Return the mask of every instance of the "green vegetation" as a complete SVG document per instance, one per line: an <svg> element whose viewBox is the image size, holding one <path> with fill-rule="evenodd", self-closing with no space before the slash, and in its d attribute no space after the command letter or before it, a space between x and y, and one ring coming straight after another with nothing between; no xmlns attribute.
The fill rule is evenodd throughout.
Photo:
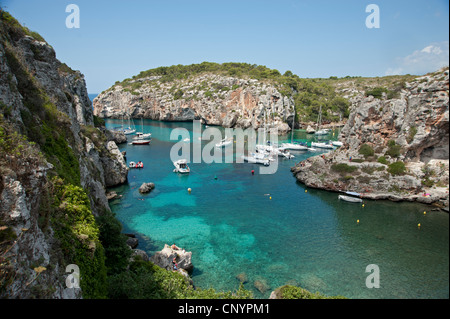
<svg viewBox="0 0 450 319"><path fill-rule="evenodd" d="M397 143L393 140L390 140L388 143L388 150L386 151L386 155L388 155L392 157L392 158L396 158L400 156L401 148L401 146L396 144Z"/></svg>
<svg viewBox="0 0 450 319"><path fill-rule="evenodd" d="M366 90L366 96L368 96L372 95L374 98L381 99L384 93L386 94L386 98L388 99L399 98L400 96L400 91L405 88L407 79L410 79L410 76L403 76L405 77L400 77L397 81L393 81L393 83L389 83L389 89L386 85L382 86L378 86L368 90Z"/></svg>
<svg viewBox="0 0 450 319"><path fill-rule="evenodd" d="M431 169L429 163L422 168L422 172L424 173L423 180L422 178L421 184L426 187L431 187L435 185L435 183L433 179L430 178L436 176L435 170Z"/></svg>
<svg viewBox="0 0 450 319"><path fill-rule="evenodd" d="M417 127L415 126L411 126L409 130L409 133L406 139L409 145L412 141L413 141L415 136L417 133Z"/></svg>
<svg viewBox="0 0 450 319"><path fill-rule="evenodd" d="M366 144L362 144L360 147L359 152L359 154L361 154L366 158L374 155L374 151L372 147L370 145Z"/></svg>
<svg viewBox="0 0 450 319"><path fill-rule="evenodd" d="M138 256L130 265L128 270L113 276L109 277L109 298L114 299L249 299L253 297L250 291L245 290L242 285L234 293L230 292L217 292L213 289L195 289L190 285L185 277L178 272L174 272L163 269L150 262L145 262Z"/></svg>
<svg viewBox="0 0 450 319"><path fill-rule="evenodd" d="M390 164L389 164L388 168L388 172L392 175L404 175L406 171L406 167L403 161L398 161Z"/></svg>
<svg viewBox="0 0 450 319"><path fill-rule="evenodd" d="M99 228L100 234L99 238L105 250L106 264L108 275L113 275L118 274L126 270L131 251L126 244L127 237L122 234L122 226L113 213L109 211L105 211L101 216L96 219L97 224Z"/></svg>
<svg viewBox="0 0 450 319"><path fill-rule="evenodd" d="M288 96L294 99L296 110L297 120L306 121L316 121L318 117L320 106L322 106L322 118L326 121L335 121L349 116L349 102L344 98L338 95L335 90L329 79L302 79L295 75L290 71L285 72L282 76L278 70L270 69L264 66L254 64L229 62L220 64L208 62L204 62L199 64L185 65L177 65L166 67L160 67L142 72L135 76L116 83L115 85L121 85L125 90L129 90L138 83L143 84L145 78L156 76L160 77L158 81L161 83L173 82L177 80L185 80L193 76L208 73L219 74L225 76L231 76L241 78L250 78L265 82L270 83L276 87L282 95ZM210 88L208 83L202 83L201 87L197 89L206 91L205 96L211 98L213 93L225 92L238 89L240 85L233 85L231 88L218 83L213 83ZM181 89L175 93L171 88L174 99L180 99L183 95Z"/></svg>
<svg viewBox="0 0 450 319"><path fill-rule="evenodd" d="M336 172L343 173L351 173L358 169L357 168L356 166L351 166L347 164L343 163L338 163L340 164L333 164L331 167L332 170Z"/></svg>
<svg viewBox="0 0 450 319"><path fill-rule="evenodd" d="M104 249L99 240L99 230L91 210L89 198L86 193L81 187L67 184L61 178L55 178L52 180L53 200L52 224L55 236L59 241L59 245L64 255L65 264L75 264L79 266L81 279L80 283L83 293L83 298L105 298L107 295L107 270L105 264L105 256Z"/></svg>
<svg viewBox="0 0 450 319"><path fill-rule="evenodd" d="M384 157L386 156L381 156L376 160L380 163L386 165L388 165L388 162L386 158Z"/></svg>
<svg viewBox="0 0 450 319"><path fill-rule="evenodd" d="M32 37L38 41L42 42L46 42L44 38L36 32L32 31L31 31L26 27L21 25L18 21L7 12L2 10L2 14L0 15L0 19L1 23L7 25L9 30L8 29L9 33L18 38L22 37L26 35ZM0 25L0 29L2 29L1 27Z"/></svg>
<svg viewBox="0 0 450 319"><path fill-rule="evenodd" d="M341 296L333 296L331 297L323 295L317 292L315 293L309 292L308 290L298 287L290 285L286 285L281 287L278 289L278 294L281 299L346 299L345 297Z"/></svg>

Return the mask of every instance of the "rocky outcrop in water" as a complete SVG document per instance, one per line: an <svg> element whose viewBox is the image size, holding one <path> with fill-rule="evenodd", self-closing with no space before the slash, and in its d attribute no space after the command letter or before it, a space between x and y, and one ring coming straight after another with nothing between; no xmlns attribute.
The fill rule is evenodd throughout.
<svg viewBox="0 0 450 319"><path fill-rule="evenodd" d="M130 81L129 85L137 84L136 89L131 90L118 84L97 96L93 102L94 114L100 117L121 119L122 117L143 118L165 121L185 121L200 120L205 124L227 127L252 128L257 129L264 125L264 117L266 116L266 122L277 128L279 133L285 133L290 130L294 107L293 99L282 95L276 87L254 79L243 79L213 74L203 74L184 80L177 80L173 82L162 82L158 76Z"/></svg>
<svg viewBox="0 0 450 319"><path fill-rule="evenodd" d="M323 156L312 157L298 164L291 169L297 180L311 187L335 191L353 191L361 193L364 198L418 201L426 203L439 203L444 207L448 207L449 161L449 76L448 67L437 72L419 77L405 85L398 98L388 99L384 92L381 98L359 94L351 99L352 104L350 116L339 137L343 143L342 147Z"/></svg>
<svg viewBox="0 0 450 319"><path fill-rule="evenodd" d="M179 269L183 269L189 272L193 271L193 265L191 260L192 258L192 252L188 252L181 248L172 249L169 245L165 244L164 248L160 251L155 253L154 255L150 257L150 261L156 265L162 268L169 270L173 270L173 266L172 262L175 257Z"/></svg>

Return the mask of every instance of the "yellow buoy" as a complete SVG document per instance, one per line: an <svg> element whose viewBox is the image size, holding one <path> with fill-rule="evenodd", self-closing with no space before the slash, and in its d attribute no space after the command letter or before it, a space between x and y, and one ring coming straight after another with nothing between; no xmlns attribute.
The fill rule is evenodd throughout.
<svg viewBox="0 0 450 319"><path fill-rule="evenodd" d="M188 188L188 192L191 193L191 188Z"/></svg>
<svg viewBox="0 0 450 319"><path fill-rule="evenodd" d="M272 198L273 197L269 197L270 201Z"/></svg>
<svg viewBox="0 0 450 319"><path fill-rule="evenodd" d="M305 190L305 193L307 193L307 190Z"/></svg>
<svg viewBox="0 0 450 319"><path fill-rule="evenodd" d="M421 226L420 222L418 225L418 228L422 227Z"/></svg>
<svg viewBox="0 0 450 319"><path fill-rule="evenodd" d="M426 215L426 211L424 211L423 214Z"/></svg>
<svg viewBox="0 0 450 319"><path fill-rule="evenodd" d="M359 223L359 218L357 221L358 225Z"/></svg>
<svg viewBox="0 0 450 319"><path fill-rule="evenodd" d="M362 205L363 209L365 206L363 203Z"/></svg>

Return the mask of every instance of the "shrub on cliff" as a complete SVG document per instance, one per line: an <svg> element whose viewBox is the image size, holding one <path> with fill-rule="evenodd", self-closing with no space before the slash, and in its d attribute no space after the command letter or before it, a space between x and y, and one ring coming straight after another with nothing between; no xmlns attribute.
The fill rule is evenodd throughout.
<svg viewBox="0 0 450 319"><path fill-rule="evenodd" d="M126 243L127 237L122 233L122 224L116 219L115 214L109 211L105 211L102 215L96 218L97 223L100 231L99 239L105 249L106 265L108 271L108 275L113 275L124 271L128 265L128 260L131 255L131 251Z"/></svg>
<svg viewBox="0 0 450 319"><path fill-rule="evenodd" d="M354 172L357 168L356 166L351 166L347 164L343 163L338 163L340 164L333 164L331 167L332 170L336 172L343 173L350 173Z"/></svg>
<svg viewBox="0 0 450 319"><path fill-rule="evenodd" d="M187 281L185 277L178 272L169 271L159 267L151 262L144 261L141 257L136 257L134 261L130 264L129 270L124 271L119 274L109 277L109 298L114 299L249 299L253 297L251 292L244 289L242 284L235 292L218 292L213 288L205 289L193 288Z"/></svg>
<svg viewBox="0 0 450 319"><path fill-rule="evenodd" d="M370 145L366 144L362 144L359 150L359 154L361 154L366 158L374 155L374 151L372 147Z"/></svg>
<svg viewBox="0 0 450 319"><path fill-rule="evenodd" d="M390 164L389 164L388 168L388 172L392 175L402 175L406 173L406 167L403 161L398 161Z"/></svg>
<svg viewBox="0 0 450 319"><path fill-rule="evenodd" d="M81 187L65 183L61 178L55 178L52 182L53 202L54 211L51 216L51 221L55 236L58 240L65 264L75 264L79 267L81 276L80 285L82 289L84 298L105 298L107 294L107 271L106 271L104 250L99 240L99 230L91 210L89 198L86 193Z"/></svg>
<svg viewBox="0 0 450 319"><path fill-rule="evenodd" d="M401 148L401 146L396 144L397 143L393 140L390 140L388 143L388 150L386 151L386 155L388 155L392 157L392 158L396 158L400 156Z"/></svg>
<svg viewBox="0 0 450 319"><path fill-rule="evenodd" d="M376 160L380 163L386 165L388 165L388 162L386 158L384 157L386 156L381 156Z"/></svg>
<svg viewBox="0 0 450 319"><path fill-rule="evenodd" d="M340 296L326 296L319 293L318 292L314 293L302 288L290 285L286 285L277 289L275 292L279 300L280 299L346 299L346 297Z"/></svg>

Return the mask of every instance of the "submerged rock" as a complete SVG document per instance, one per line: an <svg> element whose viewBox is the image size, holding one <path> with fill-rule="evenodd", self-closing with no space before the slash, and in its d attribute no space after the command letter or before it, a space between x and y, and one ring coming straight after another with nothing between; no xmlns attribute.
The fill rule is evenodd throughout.
<svg viewBox="0 0 450 319"><path fill-rule="evenodd" d="M244 284L248 282L248 278L246 273L241 273L237 275L236 278L243 284Z"/></svg>
<svg viewBox="0 0 450 319"><path fill-rule="evenodd" d="M155 184L153 183L143 183L139 188L139 192L143 194L144 193L148 193L152 191L155 187Z"/></svg>
<svg viewBox="0 0 450 319"><path fill-rule="evenodd" d="M268 290L270 289L270 288L266 280L264 279L259 279L254 281L254 286L257 290L263 294Z"/></svg>

